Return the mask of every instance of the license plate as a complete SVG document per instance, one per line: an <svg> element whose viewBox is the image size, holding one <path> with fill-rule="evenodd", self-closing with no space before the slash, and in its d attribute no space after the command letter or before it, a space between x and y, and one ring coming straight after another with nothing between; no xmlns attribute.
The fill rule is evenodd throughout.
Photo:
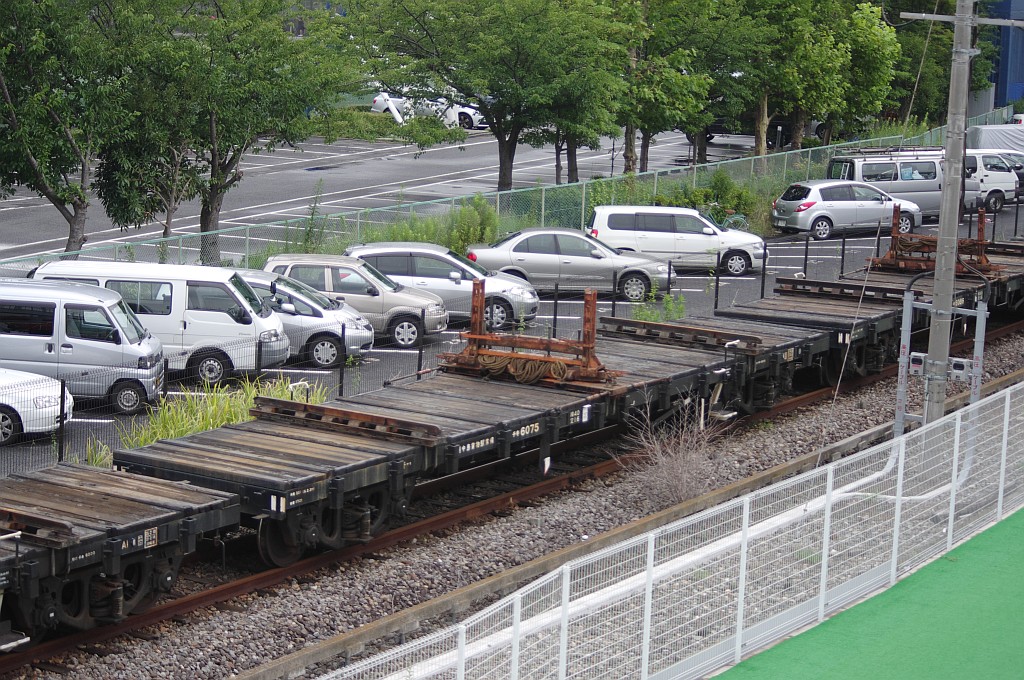
<svg viewBox="0 0 1024 680"><path fill-rule="evenodd" d="M774 220L774 226L779 227L784 227L786 224L786 220L782 219L778 219Z"/></svg>

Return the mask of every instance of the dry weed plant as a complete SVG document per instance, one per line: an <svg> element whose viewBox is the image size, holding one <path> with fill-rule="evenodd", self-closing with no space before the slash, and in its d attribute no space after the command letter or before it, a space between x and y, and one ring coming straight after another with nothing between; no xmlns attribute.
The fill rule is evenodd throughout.
<svg viewBox="0 0 1024 680"><path fill-rule="evenodd" d="M652 510L660 510L706 493L713 488L712 473L719 455L715 442L723 435L724 426L704 424L698 415L689 411L682 411L664 422L656 423L647 413L631 418L630 431L626 438L633 453L619 457L623 467L635 477L645 491Z"/></svg>

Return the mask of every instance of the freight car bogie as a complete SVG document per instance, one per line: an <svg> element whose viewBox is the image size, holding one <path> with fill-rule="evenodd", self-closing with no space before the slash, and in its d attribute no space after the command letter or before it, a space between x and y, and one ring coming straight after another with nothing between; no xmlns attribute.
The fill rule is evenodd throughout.
<svg viewBox="0 0 1024 680"><path fill-rule="evenodd" d="M103 565L98 564L86 569L75 570L69 575L32 578L32 570L28 564L23 572L28 578L19 579L18 586L4 592L1 625L12 635L14 630L36 643L55 631L87 630L100 625L121 621L131 614L140 613L153 604L161 595L168 593L176 580L182 557L173 549L122 558L120 573L108 573Z"/></svg>
<svg viewBox="0 0 1024 680"><path fill-rule="evenodd" d="M335 507L327 500L306 505L288 512L285 517L277 519L265 516L256 518L258 549L261 558L268 566L281 567L290 565L307 553L319 549L337 549L356 543L365 543L385 529L393 511L401 512L407 503L404 497L397 501L388 484L377 484L361 490L356 494L347 497L342 507Z"/></svg>

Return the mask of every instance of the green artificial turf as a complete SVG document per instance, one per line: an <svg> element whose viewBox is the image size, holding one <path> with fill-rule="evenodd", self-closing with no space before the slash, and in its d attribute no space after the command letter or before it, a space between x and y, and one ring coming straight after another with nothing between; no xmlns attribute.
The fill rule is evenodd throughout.
<svg viewBox="0 0 1024 680"><path fill-rule="evenodd" d="M810 679L934 680L952 678L967 680L1024 679L1024 510L1021 510L881 593L803 633L769 649L716 676L716 680L755 678L795 680Z"/></svg>

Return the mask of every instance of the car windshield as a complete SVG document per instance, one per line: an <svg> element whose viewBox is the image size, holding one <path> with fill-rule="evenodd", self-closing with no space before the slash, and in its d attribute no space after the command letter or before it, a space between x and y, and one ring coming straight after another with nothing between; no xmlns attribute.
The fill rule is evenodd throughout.
<svg viewBox="0 0 1024 680"><path fill-rule="evenodd" d="M343 306L341 302L329 298L313 288L302 282L297 280L281 276L274 280L277 288L305 298L323 309L337 309Z"/></svg>
<svg viewBox="0 0 1024 680"><path fill-rule="evenodd" d="M273 313L271 309L239 275L236 273L230 277L229 282L232 288L234 288L254 313L264 319Z"/></svg>
<svg viewBox="0 0 1024 680"><path fill-rule="evenodd" d="M456 260L466 268L482 276L486 276L490 273L486 269L453 251L449 250L448 255Z"/></svg>
<svg viewBox="0 0 1024 680"><path fill-rule="evenodd" d="M396 291L400 289L400 285L386 275L377 270L372 266L367 263L363 262L362 267L365 272L369 277L374 279L390 291Z"/></svg>
<svg viewBox="0 0 1024 680"><path fill-rule="evenodd" d="M122 335L122 339L129 344L136 344L146 337L147 331L136 316L122 299L107 309L112 316Z"/></svg>

